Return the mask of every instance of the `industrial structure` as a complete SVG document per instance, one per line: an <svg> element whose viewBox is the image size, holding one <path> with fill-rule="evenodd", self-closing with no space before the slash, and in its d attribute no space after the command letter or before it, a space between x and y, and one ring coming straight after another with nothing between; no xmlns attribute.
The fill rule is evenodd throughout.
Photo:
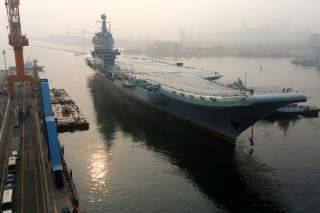
<svg viewBox="0 0 320 213"><path fill-rule="evenodd" d="M12 95L14 95L14 83L17 82L29 82L32 88L34 89L34 82L33 77L29 75L25 75L24 68L24 66L23 47L29 45L29 41L26 36L27 35L22 35L21 26L21 22L19 8L20 1L18 0L6 0L5 3L7 11L8 20L9 28L9 43L14 49L16 68L16 73L17 74L8 76L8 82L11 94Z"/></svg>
<svg viewBox="0 0 320 213"><path fill-rule="evenodd" d="M62 160L59 142L58 142L56 126L55 121L53 115L50 98L50 92L49 85L47 79L40 79L40 83L41 99L42 103L43 119L43 127L46 141L47 141L48 148L49 158L51 161L51 169L54 173L57 178L60 179L61 174L60 173L62 170Z"/></svg>
<svg viewBox="0 0 320 213"><path fill-rule="evenodd" d="M6 96L7 100L6 106L0 130L0 171L2 171L0 178L0 199L2 202L0 212L41 212L46 213L59 211L68 212L83 212L79 207L78 197L75 186L72 180L72 171L68 168L63 156L63 151L58 140L56 123L53 114L50 97L50 90L47 78L40 78L37 72L42 70L43 67L37 65L37 62L24 64L23 47L28 46L29 42L26 36L21 34L21 26L19 8L20 0L5 0L5 5L7 10L9 27L9 44L13 47L16 66L11 69L6 68L5 73L10 70L10 75L7 76L7 86L10 91L10 96ZM24 72L32 70L34 75L28 75Z"/></svg>

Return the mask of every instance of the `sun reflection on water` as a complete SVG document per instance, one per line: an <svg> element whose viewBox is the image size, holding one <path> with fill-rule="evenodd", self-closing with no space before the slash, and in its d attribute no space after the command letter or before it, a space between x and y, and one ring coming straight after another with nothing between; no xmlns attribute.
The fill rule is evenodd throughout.
<svg viewBox="0 0 320 213"><path fill-rule="evenodd" d="M108 156L108 152L102 148L103 149L100 149L96 152L91 154L89 158L89 164L88 169L91 181L87 184L90 184L90 191L89 201L93 203L95 202L99 202L101 201L101 197L105 196L108 192L108 175L109 171L110 159Z"/></svg>

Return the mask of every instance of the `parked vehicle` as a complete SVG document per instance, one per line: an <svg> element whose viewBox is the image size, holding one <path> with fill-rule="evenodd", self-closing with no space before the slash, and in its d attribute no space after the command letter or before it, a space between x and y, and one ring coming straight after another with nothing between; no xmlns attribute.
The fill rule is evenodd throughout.
<svg viewBox="0 0 320 213"><path fill-rule="evenodd" d="M6 177L6 179L5 184L14 183L15 182L15 178L14 175L10 174L9 173Z"/></svg>
<svg viewBox="0 0 320 213"><path fill-rule="evenodd" d="M11 189L7 189L9 190L4 190L2 200L2 209L11 209L13 205L13 200L12 202L13 195L12 197L13 193L13 190Z"/></svg>
<svg viewBox="0 0 320 213"><path fill-rule="evenodd" d="M17 169L16 162L16 157L12 156L10 156L8 160L8 173L16 173L16 167Z"/></svg>
<svg viewBox="0 0 320 213"><path fill-rule="evenodd" d="M6 184L4 188L5 190L9 189L13 189L14 188L14 184L13 183L9 183L7 184Z"/></svg>
<svg viewBox="0 0 320 213"><path fill-rule="evenodd" d="M19 160L19 152L17 151L13 151L10 153L10 157L11 156L16 158L16 160Z"/></svg>
<svg viewBox="0 0 320 213"><path fill-rule="evenodd" d="M67 207L65 207L61 209L61 212L64 213L71 213L70 209Z"/></svg>

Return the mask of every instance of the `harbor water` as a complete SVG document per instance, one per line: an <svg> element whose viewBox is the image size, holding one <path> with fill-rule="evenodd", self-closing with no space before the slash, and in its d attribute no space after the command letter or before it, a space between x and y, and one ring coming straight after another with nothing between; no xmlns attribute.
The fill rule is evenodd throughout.
<svg viewBox="0 0 320 213"><path fill-rule="evenodd" d="M88 131L58 134L60 141L64 146L66 160L73 171L73 176L80 198L80 205L88 212L138 212L302 212L317 212L320 208L320 118L300 118L280 120L261 120L254 127L254 147L250 146L249 139L250 129L240 135L235 148L231 148L213 137L177 121L170 117L156 112L123 96L106 83L84 63L84 56L75 56L71 53L67 53L30 47L26 52L26 58L37 57L41 65L45 65L46 72L51 88L64 88L81 109L89 121L91 127ZM244 58L222 57L220 58L198 58L180 59L184 64L220 72L226 80L231 81L239 77L246 80L249 86L267 86L285 88L293 88L304 91L310 99L309 104L320 107L320 71L315 68L300 67L292 65L289 58ZM173 59L165 59L173 62Z"/></svg>

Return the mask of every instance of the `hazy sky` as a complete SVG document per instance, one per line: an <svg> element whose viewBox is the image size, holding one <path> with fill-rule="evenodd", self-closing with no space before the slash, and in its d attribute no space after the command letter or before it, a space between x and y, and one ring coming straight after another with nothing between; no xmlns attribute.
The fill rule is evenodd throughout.
<svg viewBox="0 0 320 213"><path fill-rule="evenodd" d="M267 25L274 27L283 28L294 31L299 30L308 29L313 32L320 32L320 0L20 0L21 6L20 10L22 18L23 30L30 38L35 37L52 34L63 34L69 31L81 32L81 28L93 32L98 28L97 21L101 13L106 12L107 16L111 19L114 33L120 36L149 36L161 39L176 39L179 29L185 29L188 33L199 34L213 34L224 31L236 30L246 28L252 28ZM1 16L0 23L0 38L2 43L7 39L5 26L7 25L5 14L5 7L3 1L1 1L0 11Z"/></svg>

